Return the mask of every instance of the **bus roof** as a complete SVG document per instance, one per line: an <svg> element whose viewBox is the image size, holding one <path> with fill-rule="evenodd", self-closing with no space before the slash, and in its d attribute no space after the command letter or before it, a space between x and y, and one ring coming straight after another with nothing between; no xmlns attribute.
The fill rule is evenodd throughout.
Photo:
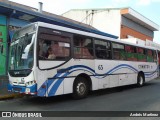
<svg viewBox="0 0 160 120"><path fill-rule="evenodd" d="M95 33L87 32L83 31L70 28L59 26L47 23L41 22L35 22L39 25L38 26L49 28L55 29L63 31L67 31L68 32L82 35L90 37L97 38L105 40L109 40L109 41L118 43L130 45L144 48L157 50L156 48L149 46L144 46L136 44L130 43L131 42L122 41L122 40L109 37L101 35ZM31 23L34 24L36 23Z"/></svg>

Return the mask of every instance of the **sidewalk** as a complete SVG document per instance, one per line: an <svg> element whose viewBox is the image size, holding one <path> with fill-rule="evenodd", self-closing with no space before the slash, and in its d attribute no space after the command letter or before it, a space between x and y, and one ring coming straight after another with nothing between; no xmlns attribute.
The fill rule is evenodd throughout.
<svg viewBox="0 0 160 120"><path fill-rule="evenodd" d="M18 97L23 96L21 94L17 93L8 92L7 87L9 81L8 80L8 76L0 76L0 100L9 99Z"/></svg>

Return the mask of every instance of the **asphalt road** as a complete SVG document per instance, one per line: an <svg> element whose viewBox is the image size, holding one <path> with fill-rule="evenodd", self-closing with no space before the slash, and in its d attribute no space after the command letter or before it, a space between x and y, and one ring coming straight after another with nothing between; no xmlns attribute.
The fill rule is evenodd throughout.
<svg viewBox="0 0 160 120"><path fill-rule="evenodd" d="M145 86L139 88L134 85L127 86L121 87L113 88L91 92L89 96L87 98L79 100L73 100L71 96L70 95L66 95L47 98L33 97L26 97L20 98L1 101L0 102L0 111L160 111L160 79L155 79L145 84ZM94 119L89 117L86 119ZM151 118L154 119L158 119L156 118ZM128 120L128 118L125 118L126 119ZM61 118L56 118L59 119Z"/></svg>

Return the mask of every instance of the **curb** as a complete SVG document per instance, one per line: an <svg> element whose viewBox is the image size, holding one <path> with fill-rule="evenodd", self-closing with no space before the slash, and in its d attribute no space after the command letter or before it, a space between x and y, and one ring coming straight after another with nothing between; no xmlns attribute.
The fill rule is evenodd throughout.
<svg viewBox="0 0 160 120"><path fill-rule="evenodd" d="M24 96L23 94L15 93L13 94L12 94L0 96L0 100L3 100L16 98L20 98Z"/></svg>

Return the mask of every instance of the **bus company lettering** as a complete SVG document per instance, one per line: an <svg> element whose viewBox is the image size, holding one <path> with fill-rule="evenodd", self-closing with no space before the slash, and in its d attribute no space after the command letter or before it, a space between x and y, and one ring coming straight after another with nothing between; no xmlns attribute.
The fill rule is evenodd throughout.
<svg viewBox="0 0 160 120"><path fill-rule="evenodd" d="M150 69L150 65L139 65L138 68L141 69ZM152 66L151 67L152 69Z"/></svg>

